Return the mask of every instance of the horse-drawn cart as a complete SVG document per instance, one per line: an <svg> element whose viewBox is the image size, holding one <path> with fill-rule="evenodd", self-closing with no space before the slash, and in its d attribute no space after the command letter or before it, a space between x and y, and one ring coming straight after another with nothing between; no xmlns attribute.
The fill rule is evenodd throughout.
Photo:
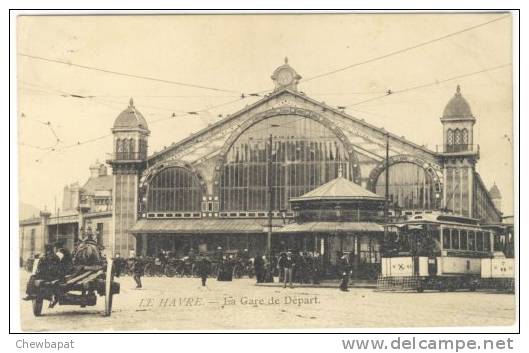
<svg viewBox="0 0 529 353"><path fill-rule="evenodd" d="M100 250L95 243L83 243L76 249L73 259L73 268L67 274L59 272L54 277L45 267L49 267L49 263L46 263L46 258L36 260L33 267L33 272L28 284L28 296L31 300L34 316L41 316L44 300L50 301L50 307L57 305L78 305L83 308L87 306L95 306L97 302L97 295L105 297L105 305L104 316L111 316L113 296L120 293L120 284L114 281L116 270L112 259L107 260L101 255Z"/></svg>

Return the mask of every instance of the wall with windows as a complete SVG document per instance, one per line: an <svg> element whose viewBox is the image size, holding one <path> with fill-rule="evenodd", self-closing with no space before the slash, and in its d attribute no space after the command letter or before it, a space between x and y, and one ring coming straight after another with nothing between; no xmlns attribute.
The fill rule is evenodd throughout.
<svg viewBox="0 0 529 353"><path fill-rule="evenodd" d="M353 180L353 168L350 156L343 144L332 131L320 123L309 118L292 115L284 115L269 118L254 124L238 137L228 150L223 167L218 190L221 211L259 211L268 209L268 187L271 182L273 191L272 198L273 210L290 209L289 198L300 196L337 177L341 165L343 177ZM271 152L271 169L268 159ZM269 142L272 133L271 151Z"/></svg>
<svg viewBox="0 0 529 353"><path fill-rule="evenodd" d="M469 130L467 128L463 128L459 129L460 128L451 129L453 128L448 128L446 132L447 137L446 138L446 145L444 151L449 153L453 152L457 152L470 150Z"/></svg>
<svg viewBox="0 0 529 353"><path fill-rule="evenodd" d="M476 150L473 146L473 126L475 122L473 119L467 119L465 120L445 120L443 123L443 152L448 153L452 153Z"/></svg>
<svg viewBox="0 0 529 353"><path fill-rule="evenodd" d="M137 135L127 134L120 134L120 136L116 137L114 142L115 144L115 159L122 160L128 160L145 159L147 156L147 138L143 136L138 139Z"/></svg>
<svg viewBox="0 0 529 353"><path fill-rule="evenodd" d="M90 218L92 229L96 235L98 244L103 246L106 249L110 249L112 245L110 237L111 237L111 233L112 220L111 215L107 217L98 217Z"/></svg>

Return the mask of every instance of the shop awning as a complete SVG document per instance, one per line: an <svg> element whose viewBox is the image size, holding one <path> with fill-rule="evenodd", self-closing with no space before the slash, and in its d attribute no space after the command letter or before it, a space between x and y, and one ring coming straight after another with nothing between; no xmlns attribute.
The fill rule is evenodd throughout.
<svg viewBox="0 0 529 353"><path fill-rule="evenodd" d="M250 233L266 233L268 229L268 219L220 219L140 219L130 231L134 234L146 234L150 233L157 234L233 234L241 233L245 234ZM283 220L274 220L273 225L275 232L278 227L283 225Z"/></svg>
<svg viewBox="0 0 529 353"><path fill-rule="evenodd" d="M381 224L366 222L307 222L305 223L294 223L286 225L277 231L281 233L312 233L320 232L324 233L349 232L383 232L385 228Z"/></svg>

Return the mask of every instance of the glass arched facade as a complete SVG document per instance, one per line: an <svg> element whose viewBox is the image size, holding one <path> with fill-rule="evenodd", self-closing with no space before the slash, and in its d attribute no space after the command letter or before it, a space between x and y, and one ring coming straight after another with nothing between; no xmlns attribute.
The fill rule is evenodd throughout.
<svg viewBox="0 0 529 353"><path fill-rule="evenodd" d="M162 170L155 175L149 183L146 204L147 212L164 212L197 211L201 211L202 193L202 188L199 180L195 174L189 170L181 167L169 167Z"/></svg>
<svg viewBox="0 0 529 353"><path fill-rule="evenodd" d="M340 164L345 177L353 181L352 162L345 147L332 131L320 123L311 119L293 115L283 115L265 119L253 125L242 133L229 149L221 172L219 190L220 210L225 211L268 211L268 199L269 181L272 185L272 202L274 210L290 209L289 198L300 196L337 177ZM269 144L270 134L272 134L271 165L271 178L269 178Z"/></svg>
<svg viewBox="0 0 529 353"><path fill-rule="evenodd" d="M389 193L390 203L402 208L413 209L433 209L437 208L437 201L434 181L430 174L423 168L415 163L404 162L390 165L389 170ZM385 195L386 175L385 169L378 177L375 190L377 194L383 196Z"/></svg>

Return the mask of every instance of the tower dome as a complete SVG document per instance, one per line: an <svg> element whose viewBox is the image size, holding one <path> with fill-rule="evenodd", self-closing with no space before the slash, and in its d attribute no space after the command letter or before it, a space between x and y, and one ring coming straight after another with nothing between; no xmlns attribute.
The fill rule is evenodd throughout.
<svg viewBox="0 0 529 353"><path fill-rule="evenodd" d="M461 89L460 85L457 85L456 93L450 100L445 107L443 113L441 120L448 119L453 119L458 120L462 119L467 120L476 120L472 113L470 106L466 99L461 95Z"/></svg>
<svg viewBox="0 0 529 353"><path fill-rule="evenodd" d="M492 187L491 187L489 191L489 194L491 198L492 199L502 198L501 193L495 182L494 183Z"/></svg>
<svg viewBox="0 0 529 353"><path fill-rule="evenodd" d="M141 129L148 130L148 125L145 119L141 113L134 107L134 103L132 98L130 98L129 105L124 111L119 114L114 123L113 128L116 129Z"/></svg>

